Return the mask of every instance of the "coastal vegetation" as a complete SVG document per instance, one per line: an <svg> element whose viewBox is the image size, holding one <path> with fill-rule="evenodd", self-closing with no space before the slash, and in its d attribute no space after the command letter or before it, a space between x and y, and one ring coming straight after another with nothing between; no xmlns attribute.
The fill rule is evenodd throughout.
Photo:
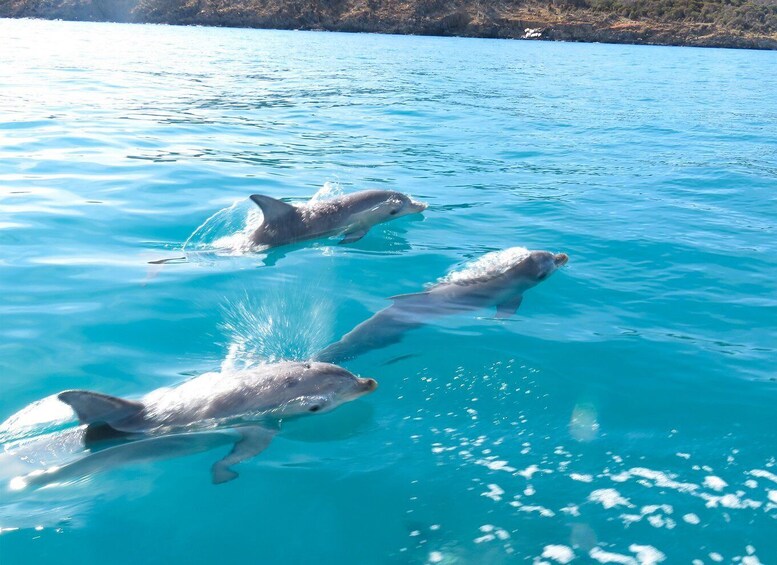
<svg viewBox="0 0 777 565"><path fill-rule="evenodd" d="M201 25L413 34L658 44L737 47L777 49L777 0L323 0L0 0L0 17L31 17L74 20L165 23L170 24Z"/></svg>
<svg viewBox="0 0 777 565"><path fill-rule="evenodd" d="M772 0L635 0L562 0L563 4L578 8L589 8L599 12L617 15L636 21L645 20L649 21L707 23L715 25L723 29L768 34L777 32L777 1Z"/></svg>

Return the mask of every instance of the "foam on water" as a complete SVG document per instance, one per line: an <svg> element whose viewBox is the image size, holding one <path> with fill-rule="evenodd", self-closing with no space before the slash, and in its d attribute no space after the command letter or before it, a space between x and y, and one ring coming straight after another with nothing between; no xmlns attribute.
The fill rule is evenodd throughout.
<svg viewBox="0 0 777 565"><path fill-rule="evenodd" d="M58 429L65 425L73 422L75 418L73 410L67 405L59 400L56 394L34 402L12 415L0 424L0 444L12 442L28 437L43 434Z"/></svg>
<svg viewBox="0 0 777 565"><path fill-rule="evenodd" d="M262 224L263 216L260 209L250 200L238 200L231 205L216 212L206 220L187 238L182 247L182 252L196 252L209 251L231 255L241 255L251 250L250 236Z"/></svg>
<svg viewBox="0 0 777 565"><path fill-rule="evenodd" d="M316 192L305 205L314 205L344 195L345 191L339 182L333 181L326 181Z"/></svg>
<svg viewBox="0 0 777 565"><path fill-rule="evenodd" d="M656 530L671 531L700 524L701 520L695 512L718 508L720 512L712 520L721 523L743 523L751 518L749 514L735 515L730 512L762 511L776 519L771 509L763 507L772 494L766 489L761 500L745 497L743 491L731 480L709 474L713 468L706 465L692 465L687 470L697 476L683 479L674 473L643 467L629 467L621 456L611 453L610 466L583 474L574 469L582 462L582 455L575 445L548 448L542 438L522 430L532 425L522 417L513 422L493 421L480 424L475 410L468 414L469 426L452 426L444 430L432 426L431 451L437 457L458 465L460 474L466 472L461 463L485 469L486 473L473 479L482 490L478 495L498 505L507 504L519 512L540 520L556 520L560 516L569 516L586 524L598 524L600 513L620 521L625 527L637 529L641 523ZM486 381L477 382L475 375L460 374L445 386L424 377L430 399L443 393L447 398L459 388L471 402L490 395L483 389L493 388L509 406L511 395L528 391L531 397L543 397L542 386L525 376L515 385L502 386L503 380L514 371L512 363L490 367ZM602 563L653 564L668 560L660 546L637 542L645 536L619 550L602 540L585 550L589 558ZM563 477L573 483L619 485L587 490L569 489L580 494L575 504L558 507L547 503L553 496L545 488L556 489L559 483L554 477ZM507 429L520 425L517 437L528 438L522 443L525 468L498 453L504 449L504 438L513 435ZM568 558L563 545L553 545L540 556L550 561ZM770 471L746 470L737 478L740 484L747 483L753 475L772 479ZM481 543L495 539L492 532L484 532L475 541ZM571 545L585 548L587 543L573 537L568 540ZM438 415L416 412L416 419L432 418ZM583 438L577 445L584 446L589 442ZM671 492L685 497L678 500ZM723 493L728 488L734 492Z"/></svg>

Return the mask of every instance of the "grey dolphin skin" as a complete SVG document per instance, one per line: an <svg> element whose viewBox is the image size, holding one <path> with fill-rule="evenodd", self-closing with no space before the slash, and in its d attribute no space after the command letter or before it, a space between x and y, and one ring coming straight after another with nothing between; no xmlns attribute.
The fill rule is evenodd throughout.
<svg viewBox="0 0 777 565"><path fill-rule="evenodd" d="M502 251L488 254L460 272L455 272L423 292L394 296L392 305L380 311L316 355L315 359L328 362L343 362L371 350L381 348L399 341L405 332L424 325L431 318L495 306L498 318L506 318L515 313L522 301L524 292L543 281L569 260L565 253L554 254L546 251L529 251L522 248L511 248Z"/></svg>
<svg viewBox="0 0 777 565"><path fill-rule="evenodd" d="M207 373L173 387L154 390L138 401L127 400L91 391L71 390L60 393L57 397L73 409L82 425L78 436L86 447L100 446L101 442L124 442L95 452L81 460L45 473L34 473L28 477L17 477L17 487L51 481L63 475L67 476L100 468L102 464L114 466L121 461L152 459L164 454L193 453L224 443L233 443L231 452L212 466L212 479L216 485L233 479L238 476L231 466L258 454L266 448L276 433L281 419L329 411L344 403L374 391L377 386L376 380L357 377L343 368L327 363L282 362L229 373Z"/></svg>
<svg viewBox="0 0 777 565"><path fill-rule="evenodd" d="M252 245L270 248L322 237L343 234L342 244L355 242L362 238L372 226L407 215L422 212L428 205L413 200L400 192L379 190L366 190L317 202L297 206L266 196L255 194L249 198L261 208L263 215L263 222L251 236Z"/></svg>
<svg viewBox="0 0 777 565"><path fill-rule="evenodd" d="M21 441L6 447L5 453L0 454L0 461L11 474L8 486L10 491L19 491L32 487L40 487L79 480L91 475L127 465L186 456L233 444L241 440L245 434L255 430L253 426L246 426L245 431L241 428L217 428L207 431L174 433L166 435L122 435L93 437L94 427L85 425ZM32 469L23 462L35 461L38 465Z"/></svg>

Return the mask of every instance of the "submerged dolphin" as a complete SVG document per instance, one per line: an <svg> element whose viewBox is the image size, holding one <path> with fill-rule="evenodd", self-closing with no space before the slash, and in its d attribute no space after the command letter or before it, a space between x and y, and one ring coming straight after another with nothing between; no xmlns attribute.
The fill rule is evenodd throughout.
<svg viewBox="0 0 777 565"><path fill-rule="evenodd" d="M380 311L316 355L316 360L330 362L342 362L371 350L381 348L399 341L405 332L424 325L430 318L493 306L497 307L497 317L504 318L511 316L520 306L524 292L547 278L557 269L567 263L569 257L563 253L555 254L545 251L530 251L523 248L512 248L487 254L461 271L452 273L424 292L394 296L392 305Z"/></svg>
<svg viewBox="0 0 777 565"><path fill-rule="evenodd" d="M0 462L5 468L4 479L10 479L7 484L10 491L18 491L32 487L42 487L56 483L71 482L106 470L131 464L187 456L235 443L254 430L251 426L232 428L216 428L206 431L185 432L158 435L106 433L105 429L99 429L96 435L94 426L81 425L77 427L15 442L5 446L0 456ZM36 462L31 468L29 462Z"/></svg>
<svg viewBox="0 0 777 565"><path fill-rule="evenodd" d="M56 441L76 441L92 451L87 456L46 472L37 471L15 479L15 488L44 484L86 474L125 462L160 458L198 452L226 443L234 444L231 452L212 466L212 480L217 484L234 479L238 474L229 467L258 454L267 447L277 431L281 419L329 411L344 403L374 391L377 386L376 380L357 377L341 367L325 363L282 362L230 373L207 373L174 387L155 390L136 402L89 391L72 390L59 393L58 398L74 410L82 426L74 430L67 430Z"/></svg>
<svg viewBox="0 0 777 565"><path fill-rule="evenodd" d="M321 237L343 234L342 244L355 242L362 238L372 226L403 216L421 212L428 206L424 203L418 202L399 192L379 190L366 190L318 202L295 206L267 196L255 194L249 198L261 208L263 215L263 222L250 237L253 245L269 248Z"/></svg>

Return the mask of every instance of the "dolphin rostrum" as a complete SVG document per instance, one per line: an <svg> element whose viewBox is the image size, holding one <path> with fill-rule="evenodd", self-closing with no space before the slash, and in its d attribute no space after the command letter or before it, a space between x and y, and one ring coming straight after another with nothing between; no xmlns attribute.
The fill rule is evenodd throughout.
<svg viewBox="0 0 777 565"><path fill-rule="evenodd" d="M16 488L44 484L81 473L87 473L122 462L158 458L163 455L194 453L225 443L233 443L231 452L212 466L212 479L216 485L238 477L231 466L257 455L269 445L283 419L314 413L322 413L376 390L377 382L373 379L357 377L343 368L327 363L282 362L226 373L207 373L173 387L157 389L136 402L91 391L70 390L59 393L58 398L74 410L81 425L73 436L92 452L87 456L63 466L14 479Z"/></svg>
<svg viewBox="0 0 777 565"><path fill-rule="evenodd" d="M339 340L325 348L315 356L316 360L330 362L342 362L374 349L381 348L399 341L405 332L424 325L430 318L496 306L497 318L506 318L515 313L522 301L524 292L546 279L557 269L567 263L569 257L563 253L555 254L545 251L531 251L518 247L487 254L460 271L453 272L423 292L392 296L393 304L377 313L357 326Z"/></svg>
<svg viewBox="0 0 777 565"><path fill-rule="evenodd" d="M250 237L253 245L265 248L269 248L321 237L343 234L342 244L355 242L362 238L372 226L403 216L421 212L428 206L399 192L379 190L366 190L330 199L299 205L293 205L264 195L254 194L249 198L260 207L263 215L263 222Z"/></svg>

